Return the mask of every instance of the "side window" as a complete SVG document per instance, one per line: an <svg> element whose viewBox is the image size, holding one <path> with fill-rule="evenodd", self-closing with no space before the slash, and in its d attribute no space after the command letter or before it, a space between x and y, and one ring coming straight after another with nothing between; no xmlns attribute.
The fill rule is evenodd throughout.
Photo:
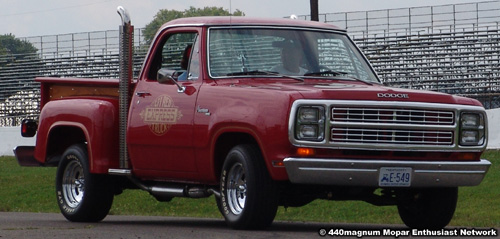
<svg viewBox="0 0 500 239"><path fill-rule="evenodd" d="M182 64L184 53L189 51L192 45L197 34L195 33L178 33L170 36L165 43L162 50L162 63L161 68L167 68L177 70L186 70L187 64L183 63ZM189 59L183 59L187 61Z"/></svg>
<svg viewBox="0 0 500 239"><path fill-rule="evenodd" d="M191 55L191 59L189 63L188 76L188 80L197 80L200 74L200 46L199 48L200 42L199 37L196 37L196 39L193 47L192 48Z"/></svg>
<svg viewBox="0 0 500 239"><path fill-rule="evenodd" d="M161 68L165 68L171 70L175 70L177 73L177 77L184 73L184 75L187 75L187 69L193 43L196 38L197 34L196 32L184 32L182 33L175 33L169 36L168 37L163 44L161 51L159 50L154 54L153 64L148 73L150 79L156 79L157 71Z"/></svg>

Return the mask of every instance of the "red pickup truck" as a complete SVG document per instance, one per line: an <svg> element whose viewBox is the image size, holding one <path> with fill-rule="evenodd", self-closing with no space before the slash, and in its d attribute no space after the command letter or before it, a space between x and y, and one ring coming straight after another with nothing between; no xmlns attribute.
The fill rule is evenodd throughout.
<svg viewBox="0 0 500 239"><path fill-rule="evenodd" d="M24 120L21 133L27 137L36 135L36 147L19 146L14 151L21 166L57 166L56 187L57 201L64 216L71 221L101 221L108 213L114 197L125 189L143 189L160 201L168 201L175 197L203 198L215 195L217 205L229 226L238 229L266 228L274 219L278 206L299 207L317 199L330 200L362 200L378 206L393 205L397 207L403 222L411 228L442 228L448 224L455 211L459 186L474 186L481 183L491 163L480 157L487 144L487 119L484 108L477 100L440 93L385 87L363 54L343 30L329 24L287 19L261 19L245 17L199 17L174 20L162 26L151 45L138 79L131 78L132 26L126 10L118 8L122 18L120 79L36 78L41 84L41 113L38 121Z"/></svg>

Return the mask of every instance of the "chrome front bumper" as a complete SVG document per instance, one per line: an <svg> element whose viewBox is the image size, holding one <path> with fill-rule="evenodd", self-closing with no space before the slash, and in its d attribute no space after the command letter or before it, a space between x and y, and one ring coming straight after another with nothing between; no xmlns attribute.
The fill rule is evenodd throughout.
<svg viewBox="0 0 500 239"><path fill-rule="evenodd" d="M489 168L491 164L488 160L483 160L472 162L459 162L439 161L435 162L427 161L402 161L378 160L327 159L297 158L286 158L284 162L291 183L348 186L358 186L379 187L379 180L380 168L385 167L408 167L412 168L412 175L410 187L441 187L474 186L480 184Z"/></svg>

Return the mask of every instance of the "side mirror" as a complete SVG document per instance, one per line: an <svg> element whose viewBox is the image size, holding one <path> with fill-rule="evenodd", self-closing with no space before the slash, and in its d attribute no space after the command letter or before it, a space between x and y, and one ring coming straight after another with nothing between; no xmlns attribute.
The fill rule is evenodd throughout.
<svg viewBox="0 0 500 239"><path fill-rule="evenodd" d="M161 84L174 84L175 80L176 71L174 70L163 68L162 68L158 70L157 75L157 81Z"/></svg>
<svg viewBox="0 0 500 239"><path fill-rule="evenodd" d="M164 68L162 68L158 70L157 75L157 81L161 84L166 84L173 85L175 84L178 88L178 92L180 93L184 93L186 88L186 87L180 85L176 80L178 72L175 70L168 69Z"/></svg>

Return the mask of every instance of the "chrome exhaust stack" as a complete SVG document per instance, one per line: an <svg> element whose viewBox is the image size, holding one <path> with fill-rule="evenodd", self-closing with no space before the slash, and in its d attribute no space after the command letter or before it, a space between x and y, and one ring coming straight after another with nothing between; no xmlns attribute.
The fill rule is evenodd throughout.
<svg viewBox="0 0 500 239"><path fill-rule="evenodd" d="M126 140L127 123L129 106L130 88L132 77L133 35L134 28L131 24L131 20L128 12L123 6L118 6L117 11L121 18L123 24L120 26L119 49L119 102L119 165L120 169L129 169L129 161Z"/></svg>

